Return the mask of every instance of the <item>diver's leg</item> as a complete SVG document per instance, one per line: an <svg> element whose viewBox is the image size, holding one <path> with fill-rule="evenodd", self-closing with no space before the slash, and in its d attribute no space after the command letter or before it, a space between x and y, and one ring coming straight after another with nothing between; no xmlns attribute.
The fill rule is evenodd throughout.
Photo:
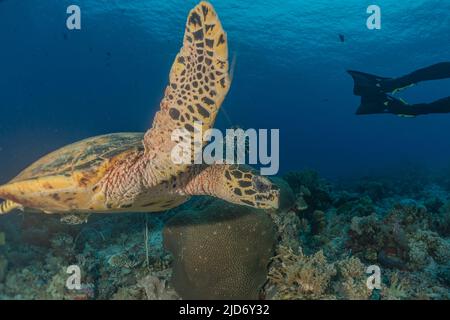
<svg viewBox="0 0 450 320"><path fill-rule="evenodd" d="M396 93L396 92L423 81L436 80L450 78L450 62L441 62L428 67L417 70L407 75L395 78L387 78L356 71L349 70L348 72L352 77L354 81L354 94L359 96L392 93Z"/></svg>
<svg viewBox="0 0 450 320"><path fill-rule="evenodd" d="M413 116L430 114L435 113L450 113L450 97L443 98L438 100L431 103L409 104L402 100L393 98L389 96L388 105L388 112L398 115L409 116Z"/></svg>
<svg viewBox="0 0 450 320"><path fill-rule="evenodd" d="M441 62L443 63L438 63L428 67L417 70L404 77L409 79L413 83L417 83L421 81L438 80L443 79L450 78L450 62Z"/></svg>
<svg viewBox="0 0 450 320"><path fill-rule="evenodd" d="M391 79L381 80L381 87L384 92L395 92L405 88L423 81L438 80L450 78L450 62L442 62L415 71L411 73L404 76Z"/></svg>
<svg viewBox="0 0 450 320"><path fill-rule="evenodd" d="M445 98L437 100L431 103L423 104L421 106L426 112L427 113L450 113L450 96Z"/></svg>

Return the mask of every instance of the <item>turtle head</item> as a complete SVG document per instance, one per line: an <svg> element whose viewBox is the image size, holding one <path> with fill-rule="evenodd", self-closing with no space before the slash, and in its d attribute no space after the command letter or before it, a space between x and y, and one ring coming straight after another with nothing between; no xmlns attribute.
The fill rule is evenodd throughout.
<svg viewBox="0 0 450 320"><path fill-rule="evenodd" d="M279 205L280 192L278 187L271 182L268 178L258 175L254 170L247 166L241 166L231 165L233 166L228 166L224 169L222 181L218 182L219 186L217 196L229 202L237 204L249 206L262 209L277 209Z"/></svg>

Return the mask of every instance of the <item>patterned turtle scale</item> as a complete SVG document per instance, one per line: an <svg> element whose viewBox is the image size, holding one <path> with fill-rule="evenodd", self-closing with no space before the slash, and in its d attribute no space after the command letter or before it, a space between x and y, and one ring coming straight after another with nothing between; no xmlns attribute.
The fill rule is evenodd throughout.
<svg viewBox="0 0 450 320"><path fill-rule="evenodd" d="M116 157L120 157L121 154L127 154L130 152L143 151L144 147L142 141L144 133L114 133L90 138L68 145L43 157L20 173L17 177L13 179L10 183L21 182L32 179L55 176L64 176L71 177L78 174L82 174L94 173L102 167L106 166Z"/></svg>

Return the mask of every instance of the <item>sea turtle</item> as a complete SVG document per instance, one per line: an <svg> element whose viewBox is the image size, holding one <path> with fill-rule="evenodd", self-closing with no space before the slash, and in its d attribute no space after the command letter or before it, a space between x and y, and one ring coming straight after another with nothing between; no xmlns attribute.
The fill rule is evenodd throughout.
<svg viewBox="0 0 450 320"><path fill-rule="evenodd" d="M208 195L217 197L233 203L260 208L278 208L279 190L269 179L258 175L249 167L225 164L203 165L176 164L172 161L171 152L177 141L172 141L171 136L175 129L184 128L192 136L194 131L193 121L202 121L204 131L212 127L220 107L230 87L227 38L218 17L211 4L202 1L188 14L183 45L172 66L169 82L152 126L146 133L118 133L89 138L62 148L44 157L26 169L6 185L0 186L0 198L5 199L0 205L0 215L16 209L65 214L68 221L79 216L85 221L85 214L107 212L154 212L167 210L180 205L194 195Z"/></svg>

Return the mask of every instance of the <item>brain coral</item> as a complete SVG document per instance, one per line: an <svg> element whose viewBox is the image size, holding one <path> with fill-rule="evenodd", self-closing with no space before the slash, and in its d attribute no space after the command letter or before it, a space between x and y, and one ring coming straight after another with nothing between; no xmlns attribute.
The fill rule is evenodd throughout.
<svg viewBox="0 0 450 320"><path fill-rule="evenodd" d="M184 299L258 299L260 291L267 278L268 265L272 256L276 240L276 233L274 224L266 213L250 208L228 204L221 201L216 201L202 211L182 211L170 220L164 229L164 245L174 256L172 284L179 295Z"/></svg>

